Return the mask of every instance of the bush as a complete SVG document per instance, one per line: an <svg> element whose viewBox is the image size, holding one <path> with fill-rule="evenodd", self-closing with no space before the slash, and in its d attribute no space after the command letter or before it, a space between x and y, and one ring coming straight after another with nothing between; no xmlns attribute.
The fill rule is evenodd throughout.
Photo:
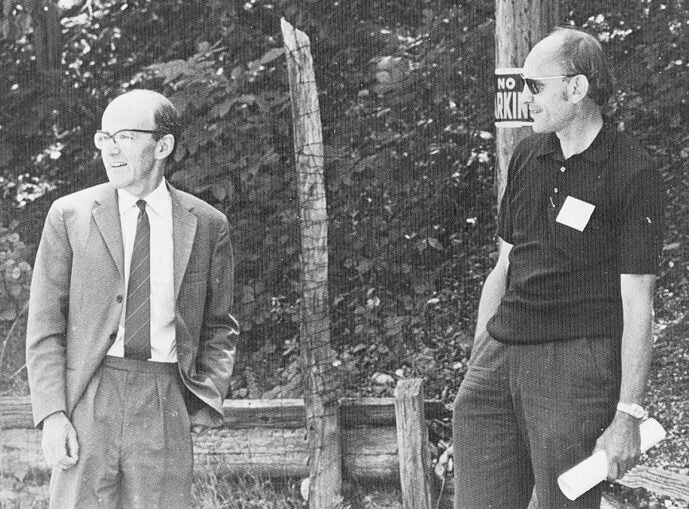
<svg viewBox="0 0 689 509"><path fill-rule="evenodd" d="M32 269L28 262L29 250L20 237L12 228L0 227L0 337L2 341L0 348L0 392L12 391L25 392L25 377L21 375L24 365L24 337Z"/></svg>

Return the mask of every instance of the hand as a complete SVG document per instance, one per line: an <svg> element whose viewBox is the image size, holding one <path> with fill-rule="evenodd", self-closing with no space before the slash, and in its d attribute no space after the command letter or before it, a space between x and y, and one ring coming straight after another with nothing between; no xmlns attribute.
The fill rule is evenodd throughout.
<svg viewBox="0 0 689 509"><path fill-rule="evenodd" d="M640 454L640 445L639 420L625 413L618 411L615 416L612 422L599 438L593 451L604 450L606 454L608 462L608 480L614 480L623 477L625 473L635 466L638 462Z"/></svg>
<svg viewBox="0 0 689 509"><path fill-rule="evenodd" d="M45 459L50 466L54 468L57 467L65 470L74 466L78 460L78 451L79 449L76 432L71 423L64 412L56 412L46 418L43 422L42 447Z"/></svg>

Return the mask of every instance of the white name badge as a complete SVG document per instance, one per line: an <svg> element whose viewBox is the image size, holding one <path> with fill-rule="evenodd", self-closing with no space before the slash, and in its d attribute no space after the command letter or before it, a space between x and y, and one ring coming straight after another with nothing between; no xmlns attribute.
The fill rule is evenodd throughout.
<svg viewBox="0 0 689 509"><path fill-rule="evenodd" d="M563 205L556 218L557 222L575 229L582 232L588 223L592 214L595 209L595 205L589 203L570 196L568 196L565 200Z"/></svg>

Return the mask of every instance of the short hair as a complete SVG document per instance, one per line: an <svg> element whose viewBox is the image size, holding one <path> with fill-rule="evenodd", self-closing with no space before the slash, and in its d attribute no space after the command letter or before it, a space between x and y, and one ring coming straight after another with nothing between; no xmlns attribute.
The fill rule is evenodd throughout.
<svg viewBox="0 0 689 509"><path fill-rule="evenodd" d="M174 156L181 134L181 124L178 112L170 100L162 96L154 112L154 120L156 127L160 132L154 134L154 139L158 140L166 134L170 134L174 136L173 148L168 158L169 161L173 160Z"/></svg>
<svg viewBox="0 0 689 509"><path fill-rule="evenodd" d="M610 65L599 41L592 35L584 30L568 27L555 28L551 35L560 36L562 43L556 53L558 59L564 68L562 73L571 74L582 74L586 76L589 82L588 96L599 106L604 106L612 95L614 84L613 76L610 70Z"/></svg>

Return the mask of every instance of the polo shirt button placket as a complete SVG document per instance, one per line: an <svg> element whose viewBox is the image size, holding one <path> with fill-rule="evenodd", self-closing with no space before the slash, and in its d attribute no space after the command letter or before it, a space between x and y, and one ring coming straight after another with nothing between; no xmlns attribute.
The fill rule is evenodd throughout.
<svg viewBox="0 0 689 509"><path fill-rule="evenodd" d="M554 186L553 191L553 196L557 196L559 192L559 188L556 186ZM566 171L566 167L564 165L560 167L560 173L564 173ZM557 206L553 199L551 197L551 203L554 208L558 207ZM556 177L556 184L558 180L559 182L559 178Z"/></svg>

